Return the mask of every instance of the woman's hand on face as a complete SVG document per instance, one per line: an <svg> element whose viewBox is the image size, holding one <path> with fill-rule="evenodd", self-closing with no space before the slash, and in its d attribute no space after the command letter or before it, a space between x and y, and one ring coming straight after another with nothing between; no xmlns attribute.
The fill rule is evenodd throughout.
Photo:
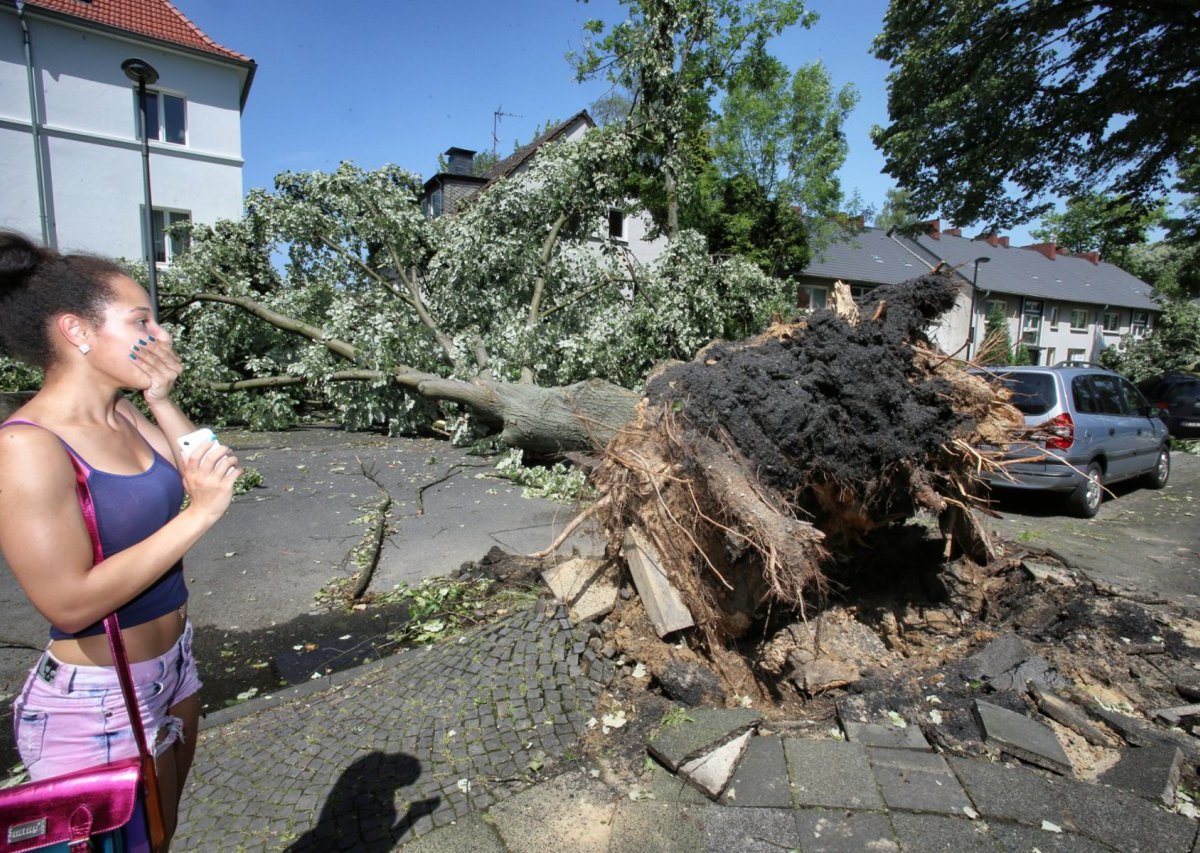
<svg viewBox="0 0 1200 853"><path fill-rule="evenodd" d="M237 464L238 460L231 452L230 448L213 441L208 448L197 448L185 461L181 471L185 489L191 498L192 507L212 515L215 520L224 514L231 502L236 479L242 472Z"/></svg>
<svg viewBox="0 0 1200 853"><path fill-rule="evenodd" d="M137 341L133 346L130 353L131 360L148 378L151 384L142 392L147 403L151 405L168 399L176 380L182 371L182 365L177 355L173 352L169 338L165 340L147 336Z"/></svg>

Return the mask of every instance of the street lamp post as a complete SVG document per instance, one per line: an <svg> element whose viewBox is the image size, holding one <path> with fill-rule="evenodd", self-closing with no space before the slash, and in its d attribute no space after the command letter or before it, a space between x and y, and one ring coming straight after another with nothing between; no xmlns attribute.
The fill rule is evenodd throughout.
<svg viewBox="0 0 1200 853"><path fill-rule="evenodd" d="M990 262L990 257L986 256L980 256L974 260L971 300L971 313L969 331L969 336L968 359L973 358L975 354L976 344L976 301L978 272L980 264Z"/></svg>
<svg viewBox="0 0 1200 853"><path fill-rule="evenodd" d="M145 249L149 280L149 288L152 312L156 321L158 317L158 302L156 264L154 249L153 215L149 158L149 140L147 114L146 86L154 84L159 78L157 71L146 61L136 58L130 58L121 63L121 68L127 77L138 84L139 110L142 147L142 164L144 195L144 227L146 244Z"/></svg>

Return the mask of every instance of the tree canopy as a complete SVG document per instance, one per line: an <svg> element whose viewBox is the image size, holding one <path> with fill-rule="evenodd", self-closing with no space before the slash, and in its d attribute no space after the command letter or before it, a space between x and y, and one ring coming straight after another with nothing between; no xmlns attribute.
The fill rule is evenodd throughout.
<svg viewBox="0 0 1200 853"><path fill-rule="evenodd" d="M1150 229L1162 223L1165 215L1165 204L1161 203L1150 210L1140 210L1117 198L1096 193L1090 193L1068 200L1063 211L1049 214L1043 218L1040 226L1030 232L1034 238L1044 242L1052 241L1074 253L1098 252L1101 258L1127 269L1132 247L1147 243Z"/></svg>
<svg viewBox="0 0 1200 853"><path fill-rule="evenodd" d="M886 171L911 192L913 209L922 216L938 211L955 222L1004 227L1033 219L1050 209L1052 196L1077 197L1092 191L1117 196L1134 217L1152 209L1186 167L1195 167L1200 136L1195 118L1200 110L1200 8L1193 0L1147 2L1052 0L924 0L892 0L873 53L893 66L889 78L889 126L875 129L874 138L886 157Z"/></svg>

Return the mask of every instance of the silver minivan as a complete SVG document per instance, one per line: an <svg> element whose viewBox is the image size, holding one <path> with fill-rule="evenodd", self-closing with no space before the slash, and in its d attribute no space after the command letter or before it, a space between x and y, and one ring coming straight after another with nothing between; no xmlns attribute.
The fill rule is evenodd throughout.
<svg viewBox="0 0 1200 853"><path fill-rule="evenodd" d="M990 485L997 488L1032 489L1066 493L1067 510L1084 519L1095 516L1102 502L1105 484L1139 477L1148 488L1164 488L1171 472L1167 427L1157 409L1149 405L1137 388L1118 373L1095 367L1060 365L1044 366L1003 367L974 371L1003 384L1011 393L1010 402L1024 414L1026 426L1033 431L1029 445L1011 447L1003 473L993 472L987 475Z"/></svg>

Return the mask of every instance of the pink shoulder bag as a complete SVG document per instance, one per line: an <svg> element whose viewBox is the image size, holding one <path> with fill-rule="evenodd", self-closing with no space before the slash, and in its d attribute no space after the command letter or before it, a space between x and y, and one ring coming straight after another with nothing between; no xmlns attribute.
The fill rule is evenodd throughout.
<svg viewBox="0 0 1200 853"><path fill-rule="evenodd" d="M0 853L21 853L55 847L73 853L89 850L130 851L139 847L156 851L162 847L165 835L153 753L148 748L119 623L115 612L103 620L113 659L138 748L139 756L11 788L0 790ZM93 545L95 565L104 559L85 469L70 453L75 468L79 502Z"/></svg>

